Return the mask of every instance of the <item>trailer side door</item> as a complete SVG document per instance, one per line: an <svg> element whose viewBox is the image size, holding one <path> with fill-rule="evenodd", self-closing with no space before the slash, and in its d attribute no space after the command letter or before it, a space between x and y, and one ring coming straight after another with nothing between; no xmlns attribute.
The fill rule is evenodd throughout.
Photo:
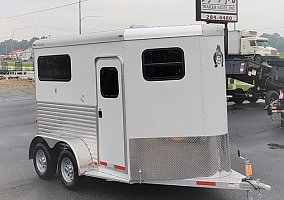
<svg viewBox="0 0 284 200"><path fill-rule="evenodd" d="M122 62L117 58L100 58L96 60L97 91L98 109L98 124L99 158L100 161L99 164L101 167L105 167L123 172L125 172L125 146L124 125L123 92L122 69Z"/></svg>

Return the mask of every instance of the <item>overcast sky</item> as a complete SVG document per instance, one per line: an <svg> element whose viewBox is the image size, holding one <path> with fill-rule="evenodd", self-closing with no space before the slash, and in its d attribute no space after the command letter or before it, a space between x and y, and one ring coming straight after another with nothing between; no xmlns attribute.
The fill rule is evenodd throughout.
<svg viewBox="0 0 284 200"><path fill-rule="evenodd" d="M181 25L200 24L195 19L195 0L89 0L82 3L82 17L87 16L102 16L100 17L88 17L83 20L83 33L87 33L105 30L117 29L127 27L133 24L137 25L156 26ZM0 41L6 40L11 38L14 31L14 39L20 40L23 39L29 39L34 36L38 36L49 35L54 36L73 35L78 34L78 4L35 14L12 18L6 18L10 17L54 7L63 5L78 1L79 0L0 0L0 6L1 10L0 15ZM239 0L239 22L237 25L238 29L243 29L258 30L260 33L265 32L271 33L278 32L284 36L284 22L283 24L284 13L283 9L284 1L278 0Z"/></svg>

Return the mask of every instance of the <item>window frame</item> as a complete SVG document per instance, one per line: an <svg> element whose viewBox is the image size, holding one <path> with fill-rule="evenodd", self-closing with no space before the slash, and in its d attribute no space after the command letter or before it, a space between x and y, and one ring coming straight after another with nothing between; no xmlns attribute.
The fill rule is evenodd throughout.
<svg viewBox="0 0 284 200"><path fill-rule="evenodd" d="M119 72L117 68L115 67L102 67L100 70L100 93L103 98L112 99L117 99L119 97L120 93ZM111 94L107 94L103 93L102 86L102 70L104 70L105 69L111 69L111 70L115 69L117 77L117 94L113 95Z"/></svg>
<svg viewBox="0 0 284 200"><path fill-rule="evenodd" d="M37 65L38 71L37 69L38 78L40 81L53 82L70 82L72 78L72 63L71 56L68 54L55 54L53 55L48 55L38 56L37 61ZM42 77L40 74L41 69L40 71L39 59L41 58L48 57L58 57L60 56L67 56L69 60L70 64L71 65L67 68L70 70L70 76L69 76L66 78L58 79L60 78L50 78Z"/></svg>
<svg viewBox="0 0 284 200"><path fill-rule="evenodd" d="M145 49L142 54L142 70L143 78L147 81L164 81L179 80L183 79L185 76L185 58L183 49L179 47L169 47L165 48L161 48ZM180 63L181 67L181 74L182 75L174 77L174 76L155 77L148 77L146 71L147 70L145 65L151 65L151 64L145 64L145 54L149 51L162 51L165 50L178 50L181 52L182 60ZM157 65L161 64L162 65L167 63L152 63L152 66L153 65ZM173 63L175 63L176 64L180 62L167 62L169 63L167 64Z"/></svg>

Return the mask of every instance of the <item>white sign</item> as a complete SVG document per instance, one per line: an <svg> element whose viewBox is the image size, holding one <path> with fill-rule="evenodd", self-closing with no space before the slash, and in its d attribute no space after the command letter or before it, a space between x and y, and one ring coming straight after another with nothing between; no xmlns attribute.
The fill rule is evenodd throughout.
<svg viewBox="0 0 284 200"><path fill-rule="evenodd" d="M197 16L197 21L220 22L222 23L233 22L237 22L238 20L238 1L236 0L196 0L196 4L197 12L196 10Z"/></svg>

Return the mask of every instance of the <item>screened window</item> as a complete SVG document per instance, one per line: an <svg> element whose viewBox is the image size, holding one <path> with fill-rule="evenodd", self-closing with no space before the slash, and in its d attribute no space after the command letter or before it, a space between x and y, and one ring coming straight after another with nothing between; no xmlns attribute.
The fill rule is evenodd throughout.
<svg viewBox="0 0 284 200"><path fill-rule="evenodd" d="M48 56L40 56L38 59L38 76L40 81L60 81L67 82L71 80L71 59L69 55L52 55Z"/></svg>
<svg viewBox="0 0 284 200"><path fill-rule="evenodd" d="M185 70L184 53L182 49L178 48L166 48L164 49L149 49L144 51L142 55L142 60L143 76L145 80L150 81L157 81L174 80L178 80L183 78L185 74Z"/></svg>
<svg viewBox="0 0 284 200"><path fill-rule="evenodd" d="M118 72L116 68L114 67L102 67L100 71L100 81L101 95L105 98L117 98L119 94L119 87Z"/></svg>

